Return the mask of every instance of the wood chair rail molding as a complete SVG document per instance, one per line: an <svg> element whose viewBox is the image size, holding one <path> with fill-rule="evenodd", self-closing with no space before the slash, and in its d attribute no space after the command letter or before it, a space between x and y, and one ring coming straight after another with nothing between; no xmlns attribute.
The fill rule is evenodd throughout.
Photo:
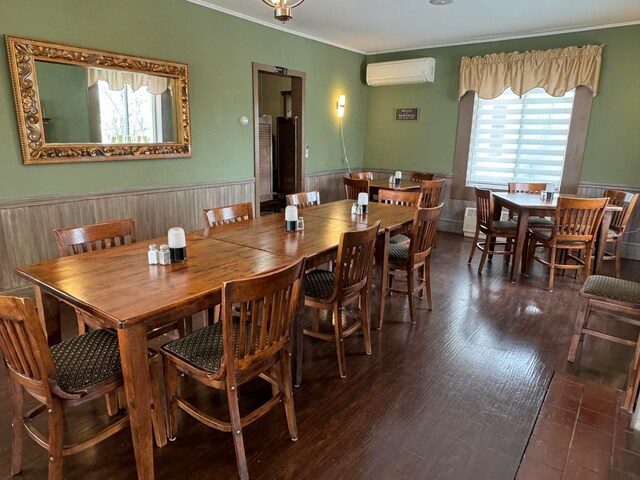
<svg viewBox="0 0 640 480"><path fill-rule="evenodd" d="M188 64L159 60L17 37L6 35L6 43L24 164L67 163L123 160L191 157L191 128L188 77ZM158 143L47 143L44 124L49 120L44 117L36 71L36 61L97 68L120 72L125 72L166 78L171 91L172 118L174 141Z"/></svg>

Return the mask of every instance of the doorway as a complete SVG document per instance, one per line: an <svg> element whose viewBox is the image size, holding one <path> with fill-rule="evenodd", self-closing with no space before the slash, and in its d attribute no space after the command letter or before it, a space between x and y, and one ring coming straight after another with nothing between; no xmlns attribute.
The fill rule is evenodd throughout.
<svg viewBox="0 0 640 480"><path fill-rule="evenodd" d="M286 194L304 191L304 111L305 73L275 66L253 63L254 134L255 185L256 215L278 211L284 206Z"/></svg>

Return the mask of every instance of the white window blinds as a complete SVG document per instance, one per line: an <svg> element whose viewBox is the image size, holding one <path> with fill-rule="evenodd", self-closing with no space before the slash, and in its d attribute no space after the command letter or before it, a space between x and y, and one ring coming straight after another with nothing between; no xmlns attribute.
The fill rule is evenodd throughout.
<svg viewBox="0 0 640 480"><path fill-rule="evenodd" d="M526 93L520 98L508 89L496 98L488 100L476 98L470 145L469 158L466 184L498 188L504 188L507 182L537 182L552 183L558 188L561 182L575 90L568 91L563 97L551 97L540 87Z"/></svg>

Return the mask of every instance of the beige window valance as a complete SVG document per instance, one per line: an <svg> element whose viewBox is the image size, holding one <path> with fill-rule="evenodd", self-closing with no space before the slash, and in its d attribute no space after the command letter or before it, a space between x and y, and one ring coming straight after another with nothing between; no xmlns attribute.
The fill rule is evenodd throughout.
<svg viewBox="0 0 640 480"><path fill-rule="evenodd" d="M596 96L600 77L602 45L588 45L581 47L576 46L540 51L516 52L493 54L474 57L463 57L461 61L459 97L470 91L475 91L481 99L494 99L509 87L519 96L534 88L540 87L553 96L562 96L568 91L580 85L588 87Z"/></svg>
<svg viewBox="0 0 640 480"><path fill-rule="evenodd" d="M152 94L162 94L169 86L169 78L165 77L133 72L123 71L110 69L92 68L87 68L87 79L89 87L100 80L107 82L110 90L119 91L125 87L125 83L131 85L133 92L144 86L147 86L148 92Z"/></svg>

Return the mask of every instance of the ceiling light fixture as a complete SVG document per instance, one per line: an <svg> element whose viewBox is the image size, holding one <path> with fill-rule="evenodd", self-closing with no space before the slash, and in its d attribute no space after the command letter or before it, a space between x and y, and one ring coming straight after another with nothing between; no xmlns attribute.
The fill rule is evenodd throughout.
<svg viewBox="0 0 640 480"><path fill-rule="evenodd" d="M292 19L291 9L296 7L301 4L304 0L295 1L289 5L287 0L261 0L266 4L274 8L274 18L284 23L287 21Z"/></svg>
<svg viewBox="0 0 640 480"><path fill-rule="evenodd" d="M453 0L429 0L429 2L430 4L439 6L442 5L447 5L453 3Z"/></svg>

